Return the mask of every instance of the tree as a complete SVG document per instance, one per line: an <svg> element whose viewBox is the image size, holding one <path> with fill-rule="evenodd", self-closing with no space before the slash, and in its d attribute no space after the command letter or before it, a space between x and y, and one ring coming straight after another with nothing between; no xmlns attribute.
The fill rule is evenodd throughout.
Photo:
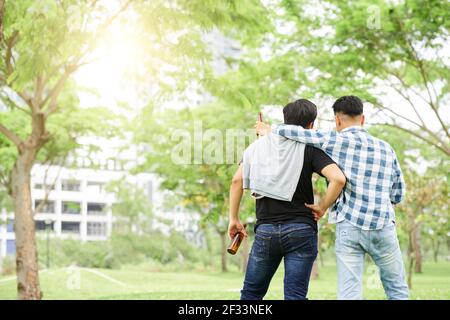
<svg viewBox="0 0 450 320"><path fill-rule="evenodd" d="M224 105L217 102L192 109L168 110L153 113L149 118L141 118L142 124L137 133L139 141L148 145L150 151L146 157L146 161L138 170L150 170L158 175L162 179L161 187L166 190L170 190L177 202L172 202L173 207L178 206L200 213L202 220L201 224L203 229L211 227L219 234L221 241L221 259L222 271L227 271L227 223L229 186L242 152L250 138L245 135L247 131L242 129L251 125L255 119L253 113L229 112L234 107ZM227 135L227 130L238 129L231 135ZM249 213L248 207L244 207L242 212ZM168 131L169 128L177 128L173 131Z"/></svg>
<svg viewBox="0 0 450 320"><path fill-rule="evenodd" d="M441 173L449 171L449 164L442 152L432 146L425 144L417 137L409 138L408 133L396 128L387 128L383 126L374 126L370 128L370 132L387 141L396 148L397 155L406 181L406 195L404 201L397 206L396 213L400 234L400 239L406 244L408 255L408 285L412 287L412 277L414 272L421 273L423 257L426 250L426 244L423 240L423 236L431 238L432 246L443 241L447 238L446 230L448 230L449 214L447 209L448 203L448 189L449 185L448 176ZM425 168L417 165L419 164L425 165Z"/></svg>
<svg viewBox="0 0 450 320"><path fill-rule="evenodd" d="M125 180L120 180L110 183L107 187L107 191L115 194L117 200L111 207L113 214L117 219L115 229L119 229L124 233L132 234L135 233L140 234L143 232L149 232L152 227L152 221L154 218L152 211L152 205L142 186L130 183Z"/></svg>
<svg viewBox="0 0 450 320"><path fill-rule="evenodd" d="M383 1L352 1L324 0L313 3L309 1L293 0L269 3L270 17L279 28L265 37L264 46L271 50L258 50L248 55L250 59L245 59L233 77L228 77L220 91L229 99L238 99L243 95L254 105L283 105L288 101L299 97L329 100L347 94L357 95L374 107L373 114L367 121L398 128L441 151L446 157L450 156L450 137L448 120L444 117L449 99L449 63L445 56L446 45L449 41L450 4L445 0L433 1L408 0L399 2Z"/></svg>
<svg viewBox="0 0 450 320"><path fill-rule="evenodd" d="M203 1L183 3L178 5L187 6L186 10L195 14L181 17L180 21L186 21L192 29L190 34L182 33L184 40L178 42L191 44L187 49L193 64L184 57L179 61L180 67L172 61L167 61L167 55L162 55L162 62L175 65L177 70L176 84L162 93L150 95L148 106L141 111L132 123L132 129L135 133L135 141L148 146L150 151L146 158L146 163L138 167L137 171L150 170L158 174L163 179L161 187L171 191L180 202L174 202L173 206L179 205L188 210L194 211L202 216L201 227L209 240L209 228L214 228L221 238L222 254L221 262L223 271L227 271L226 238L227 222L225 217L227 212L229 183L234 172L236 160L226 163L203 163L203 152L196 150L198 146L212 146L215 141L192 141L194 148L194 157L200 156L200 162L185 164L174 163L171 154L172 148L176 147L177 142L170 139L173 129L185 129L187 134L192 136L196 119L204 122L202 127L220 131L223 135L226 128L247 128L254 120L254 114L248 122L248 114L232 113L241 105L231 104L226 105L219 99L215 99L214 94L222 85L210 64L215 48L205 44L204 38L214 32L239 42L243 51L258 45L266 31L272 28L266 9L259 1L217 1L209 4ZM194 89L203 97L202 106L196 109L186 96L187 88ZM232 69L237 63L236 58L221 54L214 59L224 61ZM172 101L177 103L176 109L164 109L159 107L163 101ZM167 85L167 80L161 82L161 87L166 89ZM161 69L159 64L152 63L153 68ZM207 139L214 139L216 131ZM208 154L212 160L215 155ZM255 108L249 107L248 112ZM182 26L175 22L178 28ZM169 77L174 76L169 72Z"/></svg>
<svg viewBox="0 0 450 320"><path fill-rule="evenodd" d="M424 236L430 240L433 254L433 261L438 262L441 246L448 241L448 230L450 230L450 218L448 196L450 192L449 190L450 184L448 174L440 184L440 188L436 190L438 194L437 198L432 204L431 210L427 210L427 211L423 218L424 230Z"/></svg>
<svg viewBox="0 0 450 320"><path fill-rule="evenodd" d="M449 38L449 3L445 1L427 1L411 0L397 3L382 1L360 1L356 2L322 1L325 14L320 28L331 27L334 32L326 32L316 45L311 45L311 66L321 73L316 79L316 90L324 95L337 96L347 93L353 93L361 96L379 110L378 116L384 116L380 122L399 128L442 151L445 155L450 156L449 139L449 125L442 116L447 103L449 89L449 65L442 56ZM402 107L408 110L399 110L398 102L392 103L380 100L380 91L388 93L393 101L403 100ZM299 23L298 32L306 32L311 35L320 27L316 24L309 26ZM288 14L297 21L292 10ZM296 33L287 41L295 39ZM295 44L301 45L297 40Z"/></svg>
<svg viewBox="0 0 450 320"><path fill-rule="evenodd" d="M440 191L444 185L444 180L438 176L436 177L413 175L406 173L406 180L410 188L409 194L404 203L403 202L400 209L406 214L407 218L406 229L408 233L408 257L409 263L408 282L410 289L412 286L412 272L418 273L422 273L422 263L423 257L421 236L425 217L432 212L432 204L441 197Z"/></svg>
<svg viewBox="0 0 450 320"><path fill-rule="evenodd" d="M156 99L182 90L192 75L202 65L207 54L199 45L203 31L221 25L234 26L228 30L236 30L244 23L254 21L248 8L256 2L226 1L206 4L202 1L144 1L118 0L112 6L110 1L87 0L79 1L71 0L57 1L45 0L0 1L0 37L1 45L0 81L2 92L1 100L8 113L13 111L18 116L15 123L9 124L1 120L0 131L7 140L9 150L15 149L13 166L4 172L14 204L17 259L18 297L24 299L40 299L42 295L39 287L37 257L30 189L30 170L46 146L57 140L55 132L65 133L65 121L60 117L68 104L77 111L75 99L70 105L66 99L71 77L78 69L91 61L91 54L100 38L110 36L108 28L117 21L137 25L136 33L140 42L143 69L135 75L138 79L151 78L156 90L152 102L161 101ZM178 85L167 85L168 78ZM53 130L50 126L51 119L55 120ZM17 127L26 129L18 133Z"/></svg>
<svg viewBox="0 0 450 320"><path fill-rule="evenodd" d="M86 1L82 3L71 1L58 2L50 1L7 1L1 3L0 31L1 49L0 76L1 101L6 111L1 114L0 132L2 133L2 144L7 150L12 161L3 167L2 178L6 184L13 201L15 216L16 254L18 297L22 299L40 299L42 295L39 284L38 265L30 187L30 174L33 164L40 159L45 159L62 155L77 146L73 129L82 129L80 133L92 133L93 124L97 121L94 115L100 115L93 110L77 112L78 100L71 89L70 76L85 63L87 55L92 49L95 39L128 4L110 15L105 15L101 18L95 15L102 5L97 5L95 1ZM93 23L99 27L94 31L90 30ZM74 10L76 3L79 10ZM64 146L63 142L71 142ZM75 128L70 126L76 124Z"/></svg>

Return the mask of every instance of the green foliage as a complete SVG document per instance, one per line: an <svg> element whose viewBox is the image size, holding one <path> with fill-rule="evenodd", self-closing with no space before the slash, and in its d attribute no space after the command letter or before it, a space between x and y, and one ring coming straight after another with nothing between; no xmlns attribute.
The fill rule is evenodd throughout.
<svg viewBox="0 0 450 320"><path fill-rule="evenodd" d="M78 240L66 240L51 238L50 241L50 248L49 252L50 256L50 262L52 267L57 267L75 265L82 267L97 268L117 268L119 265L117 259L112 254L112 248L110 243L101 241L93 242L81 242ZM47 256L47 243L45 237L39 237L38 240L39 264L42 266L46 266Z"/></svg>
<svg viewBox="0 0 450 320"><path fill-rule="evenodd" d="M372 107L374 117L367 119L369 123L379 123L398 127L439 150L448 157L449 124L444 116L449 95L449 63L444 57L445 45L449 39L449 1L431 1L411 0L398 2L384 1L351 1L329 0L316 2L298 0L277 2L267 5L273 13L272 18L277 28L265 36L270 40L260 44L264 49L248 51L240 63L238 69L230 72L210 84L208 91L235 105L240 99L242 109L248 104L258 107L262 105L284 105L289 101L300 97L329 100L348 94L359 96ZM430 118L437 122L436 126L430 123Z"/></svg>
<svg viewBox="0 0 450 320"><path fill-rule="evenodd" d="M97 241L81 242L77 240L50 238L50 263L52 268L57 267L67 267L73 265L90 268L98 268L117 269L124 265L136 265L142 263L154 262L163 268L166 264L174 264L181 268L189 269L196 265L201 260L206 250L192 246L181 234L172 233L169 237L158 232L146 235L126 234L114 234L109 241ZM46 267L47 257L47 241L43 233L38 239L39 263L42 267ZM7 258L3 267L5 272L8 272Z"/></svg>
<svg viewBox="0 0 450 320"><path fill-rule="evenodd" d="M144 190L140 185L132 184L123 179L112 182L107 186L107 190L115 194L116 200L112 206L111 209L114 216L117 220L114 226L116 232L123 233L139 231L147 232L151 229L152 219L154 219L152 211L152 206Z"/></svg>
<svg viewBox="0 0 450 320"><path fill-rule="evenodd" d="M399 129L382 126L374 126L369 129L372 134L390 143L395 148L406 181L407 189L405 200L396 208L400 242L405 248L408 243L408 235L415 226L420 225L421 233L425 238L422 242L424 254L432 250L435 259L439 256L438 246L447 242L449 238L447 233L450 228L449 194L450 182L449 178L450 162L442 156L440 152L431 146L423 143L417 138L411 137L406 133ZM420 167L417 163L421 163L424 167Z"/></svg>
<svg viewBox="0 0 450 320"><path fill-rule="evenodd" d="M152 259L161 263L167 263L175 259L176 257L175 253L170 250L170 245L168 239L163 236L164 235L154 233L156 234L141 236L136 236L131 234L127 235L114 235L111 240L114 254L121 264L126 263L130 264L145 261L145 259Z"/></svg>
<svg viewBox="0 0 450 320"><path fill-rule="evenodd" d="M136 136L137 140L148 145L151 151L146 156L146 162L136 170L150 170L160 176L162 188L171 191L180 200L176 203L172 201L173 206L180 205L197 212L217 223L220 217L227 213L229 186L233 175L237 168L236 164L239 160L245 144L239 147L236 143L234 150L236 152L231 164L226 162L226 157L231 148L227 148L226 130L235 129L240 130L253 126L255 114L248 112L230 112L234 108L229 105L224 105L219 102L192 109L173 110L171 109L153 114L148 118L140 118ZM188 164L180 164L175 162L173 156L181 142L186 141L188 150L191 150ZM184 134L181 138L172 135L173 129L182 130ZM209 128L213 131L219 139L205 137ZM219 161L208 164L207 156ZM219 150L218 154L208 151L217 146ZM197 135L205 134L202 139L196 139ZM201 121L201 129L197 125L196 120ZM199 147L203 148L203 153L201 152ZM196 130L203 130L199 132L193 132ZM245 143L250 143L248 138ZM199 163L194 163L197 158Z"/></svg>
<svg viewBox="0 0 450 320"><path fill-rule="evenodd" d="M0 259L1 266L0 264L0 275L8 276L14 274L15 272L16 263L15 258L14 256L7 256Z"/></svg>

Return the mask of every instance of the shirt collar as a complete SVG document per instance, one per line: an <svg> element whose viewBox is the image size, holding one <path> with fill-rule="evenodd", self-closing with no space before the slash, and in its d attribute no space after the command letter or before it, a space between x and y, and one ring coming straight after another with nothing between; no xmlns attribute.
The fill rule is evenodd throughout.
<svg viewBox="0 0 450 320"><path fill-rule="evenodd" d="M366 132L367 131L364 127L356 125L357 126L351 126L346 128L342 130L341 131L341 132L354 131L362 131Z"/></svg>

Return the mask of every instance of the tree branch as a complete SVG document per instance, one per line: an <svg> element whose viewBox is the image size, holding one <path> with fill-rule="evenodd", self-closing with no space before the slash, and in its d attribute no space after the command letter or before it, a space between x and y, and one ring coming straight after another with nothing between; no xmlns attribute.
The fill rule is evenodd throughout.
<svg viewBox="0 0 450 320"><path fill-rule="evenodd" d="M6 43L7 47L6 46L5 60L6 68L8 77L13 73L14 69L12 62L12 57L13 57L12 53L12 49L14 46L16 42L18 35L18 30L14 31L10 38L6 39Z"/></svg>
<svg viewBox="0 0 450 320"><path fill-rule="evenodd" d="M375 101L374 105L379 108L378 109L386 111L388 111L397 117L402 119L420 128L422 127L421 124L418 123L400 114L389 108L385 107L379 103Z"/></svg>
<svg viewBox="0 0 450 320"><path fill-rule="evenodd" d="M27 109L23 108L16 103L16 102L11 99L7 93L3 91L0 96L3 102L11 108L15 108L27 114L27 115L31 115L31 112Z"/></svg>
<svg viewBox="0 0 450 320"><path fill-rule="evenodd" d="M4 16L5 0L0 0L0 42L3 42L4 38L3 26Z"/></svg>
<svg viewBox="0 0 450 320"><path fill-rule="evenodd" d="M33 109L35 112L39 111L40 105L45 84L44 79L40 76L38 76L35 81L35 91L34 89L33 97L31 101Z"/></svg>
<svg viewBox="0 0 450 320"><path fill-rule="evenodd" d="M423 127L426 127L426 125L423 119L419 113L418 112L415 106L410 97L407 93L405 93L400 89L395 86L395 84L391 83L391 87L405 100L407 101L409 105L410 105L420 121Z"/></svg>
<svg viewBox="0 0 450 320"><path fill-rule="evenodd" d="M19 148L23 143L23 142L20 138L20 137L0 123L0 132L5 136Z"/></svg>
<svg viewBox="0 0 450 320"><path fill-rule="evenodd" d="M418 54L411 41L408 37L403 30L403 25L401 20L397 18L397 22L405 40L408 45L410 50L411 56L417 65L421 76L422 82L425 88L428 95L429 99L428 103L436 116L444 131L448 139L450 139L450 133L446 125L440 115L438 109L437 105L433 102L433 98L430 89L428 85L430 83L435 93L437 100L438 97L431 81L428 80L428 77L425 71L424 65L422 59L419 58Z"/></svg>
<svg viewBox="0 0 450 320"><path fill-rule="evenodd" d="M56 111L57 107L57 100L66 82L69 77L78 67L77 65L73 65L65 68L65 70L53 88L52 88L43 101L40 108L42 110L49 101L49 106L47 111L45 112L45 116L46 118L51 114Z"/></svg>
<svg viewBox="0 0 450 320"><path fill-rule="evenodd" d="M424 69L422 60L418 60L420 73L423 80L423 83L426 88L430 101L429 103L431 107L442 127L448 138L450 139L450 133L446 125L440 115L437 107L433 102L433 101L430 90L428 86L428 82L429 82ZM436 99L438 98L436 95Z"/></svg>
<svg viewBox="0 0 450 320"><path fill-rule="evenodd" d="M431 140L419 134L415 131L414 130L410 130L395 124L385 123L371 123L371 125L375 125L386 126L398 129L412 135L425 142L432 146L436 147L438 149L448 156L450 156L450 148L444 144L442 145Z"/></svg>
<svg viewBox="0 0 450 320"><path fill-rule="evenodd" d="M424 126L426 126L424 121L423 119L418 112L409 94L405 93L404 93L399 89L394 86L393 85L394 90L396 90L404 99L408 101L411 106L421 122ZM395 72L390 72L390 74L394 76L398 81L400 81L401 85L408 90L410 90L416 95L421 98L424 102L428 104L428 102L422 95L417 92L410 86L406 83L402 77Z"/></svg>
<svg viewBox="0 0 450 320"><path fill-rule="evenodd" d="M47 188L47 182L48 172L51 166L55 165L54 161L50 161L46 170L45 171L43 184L44 190L44 197L41 201L39 205L35 208L34 213L35 213L39 212L48 201L49 196L51 191L54 190L57 180L59 177L62 169L62 165L64 164L66 160L66 156L65 156L59 165L58 173L56 175L53 181L50 185L51 186Z"/></svg>
<svg viewBox="0 0 450 320"><path fill-rule="evenodd" d="M42 110L49 101L49 106L47 111L45 113L46 118L56 111L57 107L57 99L60 93L63 88L65 83L71 74L77 70L81 65L86 63L79 63L92 48L89 44L87 49L78 56L72 64L66 66L65 70L63 74L49 93L43 101L41 105ZM106 20L98 29L103 29L109 26L130 4L133 0L127 0L124 4L120 9ZM96 0L92 3L95 5Z"/></svg>

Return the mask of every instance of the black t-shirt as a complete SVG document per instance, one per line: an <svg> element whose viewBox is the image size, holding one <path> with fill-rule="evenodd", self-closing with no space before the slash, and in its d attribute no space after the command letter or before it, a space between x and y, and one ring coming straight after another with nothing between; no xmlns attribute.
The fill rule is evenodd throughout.
<svg viewBox="0 0 450 320"><path fill-rule="evenodd" d="M313 172L320 174L323 168L330 164L334 164L333 160L321 150L311 146L307 145L305 149L303 166L297 187L291 202L278 200L266 197L256 200L256 216L257 220L256 225L265 223L274 224L299 223L306 223L312 225L317 231L317 224L313 216L311 209L307 208L304 204L314 204L312 181L311 181Z"/></svg>

